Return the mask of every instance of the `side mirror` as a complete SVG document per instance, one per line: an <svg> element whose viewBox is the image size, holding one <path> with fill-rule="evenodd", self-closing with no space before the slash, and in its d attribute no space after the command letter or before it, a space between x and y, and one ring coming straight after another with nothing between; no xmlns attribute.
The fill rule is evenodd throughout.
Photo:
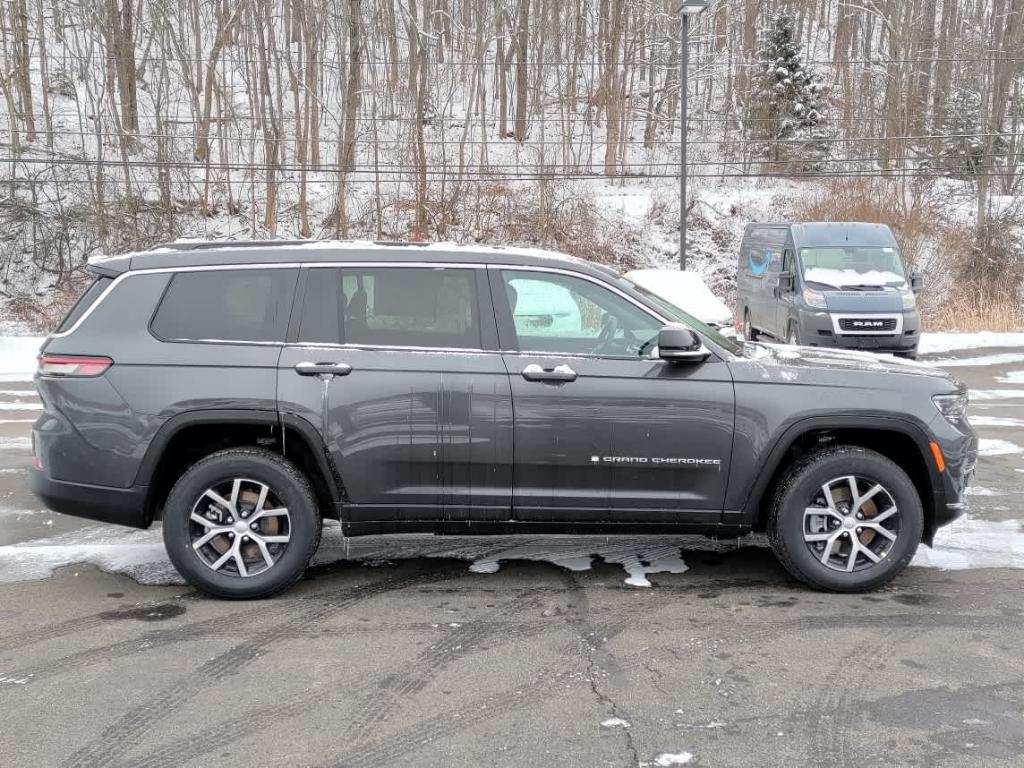
<svg viewBox="0 0 1024 768"><path fill-rule="evenodd" d="M924 283L924 276L918 272L912 272L910 275L910 284L913 292L918 292L923 289Z"/></svg>
<svg viewBox="0 0 1024 768"><path fill-rule="evenodd" d="M703 362L709 357L709 353L702 343L700 338L693 330L681 325L666 325L659 331L658 340L658 352L661 359L674 362Z"/></svg>
<svg viewBox="0 0 1024 768"><path fill-rule="evenodd" d="M793 291L795 284L795 275L791 270L786 272L781 272L779 276L779 288L780 292L788 293Z"/></svg>

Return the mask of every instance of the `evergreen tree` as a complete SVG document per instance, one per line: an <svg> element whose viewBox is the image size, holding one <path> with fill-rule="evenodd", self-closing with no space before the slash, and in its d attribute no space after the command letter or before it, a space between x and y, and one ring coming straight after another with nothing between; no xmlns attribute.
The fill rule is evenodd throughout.
<svg viewBox="0 0 1024 768"><path fill-rule="evenodd" d="M757 147L760 154L776 162L805 160L804 168L812 168L824 158L829 146L823 141L827 90L820 82L816 73L803 64L802 47L795 39L795 20L791 14L784 12L773 20L760 53L760 76L754 81L751 114L751 135L761 142ZM801 170L800 164L789 162L782 170Z"/></svg>

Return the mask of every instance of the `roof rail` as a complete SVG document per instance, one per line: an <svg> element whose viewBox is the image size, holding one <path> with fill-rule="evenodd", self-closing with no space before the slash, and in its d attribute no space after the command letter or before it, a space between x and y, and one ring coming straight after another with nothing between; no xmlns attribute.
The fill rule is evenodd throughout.
<svg viewBox="0 0 1024 768"><path fill-rule="evenodd" d="M193 251L228 247L232 248L245 247L265 247L279 245L299 245L317 241L309 240L264 239L266 240L220 240L173 242L160 244L153 246L148 250L166 249L184 251Z"/></svg>

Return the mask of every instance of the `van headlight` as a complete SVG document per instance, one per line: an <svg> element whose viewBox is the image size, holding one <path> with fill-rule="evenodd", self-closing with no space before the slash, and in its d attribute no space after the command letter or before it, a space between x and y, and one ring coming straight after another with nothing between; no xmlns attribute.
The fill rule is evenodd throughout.
<svg viewBox="0 0 1024 768"><path fill-rule="evenodd" d="M805 288L802 294L803 299L810 307L822 309L827 309L827 303L824 294L820 292Z"/></svg>
<svg viewBox="0 0 1024 768"><path fill-rule="evenodd" d="M915 309L916 305L916 296L912 290L908 287L900 289L902 304L902 308L905 310Z"/></svg>
<svg viewBox="0 0 1024 768"><path fill-rule="evenodd" d="M969 396L966 391L957 393L936 395L932 397L933 402L942 415L951 422L955 422L963 419L966 415L967 408L969 403Z"/></svg>

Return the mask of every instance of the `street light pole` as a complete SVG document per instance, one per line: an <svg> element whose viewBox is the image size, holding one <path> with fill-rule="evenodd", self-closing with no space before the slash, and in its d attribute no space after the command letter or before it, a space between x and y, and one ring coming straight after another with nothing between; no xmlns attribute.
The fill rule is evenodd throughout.
<svg viewBox="0 0 1024 768"><path fill-rule="evenodd" d="M687 193L687 171L688 97L688 57L689 13L684 6L682 14L680 80L681 117L680 124L681 133L680 146L680 207L679 262L681 272L686 270Z"/></svg>
<svg viewBox="0 0 1024 768"><path fill-rule="evenodd" d="M680 10L681 18L680 93L681 110L680 129L680 200L679 265L681 271L685 271L687 262L686 245L687 220L688 216L687 202L688 96L689 20L691 15L696 15L707 9L712 0L683 0Z"/></svg>

